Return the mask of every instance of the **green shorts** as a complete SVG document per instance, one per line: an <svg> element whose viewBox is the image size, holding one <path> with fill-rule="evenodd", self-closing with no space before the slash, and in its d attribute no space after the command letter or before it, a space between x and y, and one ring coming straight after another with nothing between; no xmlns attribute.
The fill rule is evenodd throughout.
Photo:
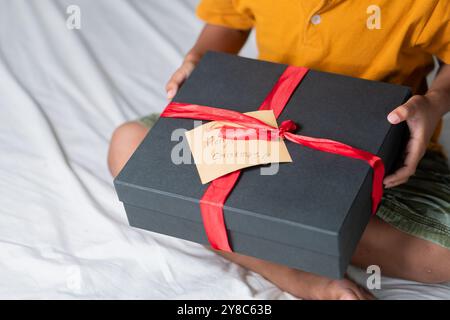
<svg viewBox="0 0 450 320"><path fill-rule="evenodd" d="M377 213L378 217L400 230L411 235L424 239L450 249L450 172L449 167L444 155L438 152L428 151L420 163L416 171L415 175L410 178L408 182L399 186L389 189L385 189L383 198ZM139 122L146 127L151 128L158 118L159 114L153 114L139 119Z"/></svg>

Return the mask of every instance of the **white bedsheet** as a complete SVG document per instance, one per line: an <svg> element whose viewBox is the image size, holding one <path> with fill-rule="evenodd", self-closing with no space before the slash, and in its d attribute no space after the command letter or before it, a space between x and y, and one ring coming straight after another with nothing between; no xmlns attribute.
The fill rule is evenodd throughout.
<svg viewBox="0 0 450 320"><path fill-rule="evenodd" d="M0 294L0 298L206 298L258 298L291 299L290 295L282 292L258 275L228 262L196 244L128 227L125 213L115 194L106 164L108 141L114 128L123 122L163 108L166 102L163 87L170 74L177 66L202 25L193 15L196 0L136 0L132 1L118 0L0 0ZM428 286L384 277L381 290L374 292L380 298L450 298L450 285ZM65 23L67 5L80 5L82 30L67 30ZM352 268L349 273L360 282L364 281L364 273ZM252 42L244 52L251 57L256 54Z"/></svg>

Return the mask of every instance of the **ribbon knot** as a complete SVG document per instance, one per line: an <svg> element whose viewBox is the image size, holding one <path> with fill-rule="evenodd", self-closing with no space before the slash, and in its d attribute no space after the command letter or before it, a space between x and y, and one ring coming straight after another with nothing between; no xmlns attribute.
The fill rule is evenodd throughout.
<svg viewBox="0 0 450 320"><path fill-rule="evenodd" d="M278 133L279 137L284 138L286 132L288 132L292 133L296 131L298 127L297 126L294 121L290 120L286 120L282 122L278 130Z"/></svg>

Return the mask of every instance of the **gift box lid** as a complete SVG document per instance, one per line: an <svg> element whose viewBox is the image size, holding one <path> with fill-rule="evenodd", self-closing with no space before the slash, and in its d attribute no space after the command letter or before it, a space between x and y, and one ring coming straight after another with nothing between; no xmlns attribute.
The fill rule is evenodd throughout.
<svg viewBox="0 0 450 320"><path fill-rule="evenodd" d="M248 234L252 236L333 256L341 256L348 262L370 217L372 170L365 162L306 148L286 141L293 163L280 164L278 173L274 175L260 175L260 166L244 169L240 178L225 203L224 216L227 229ZM349 77L320 71L310 70L292 96L278 120L278 124L289 118L301 126L298 134L336 140L381 156L389 171L400 152L406 125L391 126L386 119L387 114L405 101L411 94L407 87ZM177 146L182 138L179 131L194 129L194 120L188 119L160 118L114 181L120 201L131 205L202 223L199 206L199 200L205 192L207 185L202 185L192 159L190 164L176 164L171 159L172 152L179 152ZM210 52L205 55L190 77L179 90L173 101L205 105L245 112L253 111L257 109L285 69L286 65L244 58L221 53Z"/></svg>

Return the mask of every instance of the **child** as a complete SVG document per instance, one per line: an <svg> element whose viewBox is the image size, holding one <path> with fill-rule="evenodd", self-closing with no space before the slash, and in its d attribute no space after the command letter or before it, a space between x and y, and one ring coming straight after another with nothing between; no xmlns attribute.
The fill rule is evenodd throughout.
<svg viewBox="0 0 450 320"><path fill-rule="evenodd" d="M410 86L415 94L410 100L390 113L387 120L394 124L406 121L411 132L403 167L384 179L385 195L376 216L371 219L352 259L353 264L363 268L373 264L380 266L383 275L429 283L450 282L450 170L437 142L442 116L450 110L450 26L450 1L430 0L426 1L358 0L299 1L291 0L202 0L196 13L207 23L194 46L167 85L167 98L171 99L205 52L211 50L237 54L246 41L251 29L255 27L260 59L307 67L314 69ZM231 253L218 252L226 258L260 274L282 289L298 297L309 299L368 299L372 296L349 280L333 280L254 258ZM115 177L148 131L155 119L154 115L120 126L113 135L108 159L111 172ZM428 90L425 79L433 64L433 54L441 61L440 71Z"/></svg>

